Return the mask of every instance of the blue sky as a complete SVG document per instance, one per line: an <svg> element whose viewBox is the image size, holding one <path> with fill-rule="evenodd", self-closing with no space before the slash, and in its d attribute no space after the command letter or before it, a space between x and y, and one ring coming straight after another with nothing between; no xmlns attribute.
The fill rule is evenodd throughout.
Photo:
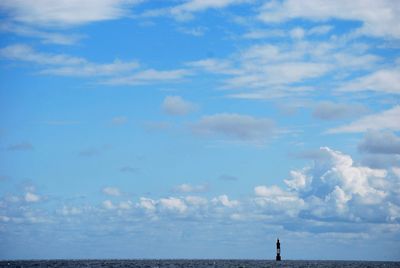
<svg viewBox="0 0 400 268"><path fill-rule="evenodd" d="M343 259L400 260L400 27L400 6L398 1L309 1L205 0L169 1L121 0L2 0L0 7L0 259L60 258L274 258L276 237L281 238L283 259Z"/></svg>

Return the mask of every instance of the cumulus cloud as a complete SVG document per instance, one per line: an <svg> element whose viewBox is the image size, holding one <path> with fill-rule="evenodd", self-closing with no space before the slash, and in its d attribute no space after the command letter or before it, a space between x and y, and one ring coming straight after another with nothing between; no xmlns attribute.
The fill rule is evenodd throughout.
<svg viewBox="0 0 400 268"><path fill-rule="evenodd" d="M326 132L331 133L349 133L364 132L369 130L373 131L384 130L400 131L400 106L397 105L390 109L382 112L370 115L365 116L349 124L330 129Z"/></svg>
<svg viewBox="0 0 400 268"><path fill-rule="evenodd" d="M177 186L172 189L176 192L185 193L195 193L204 192L208 190L208 186L206 185L196 185L186 184L182 184Z"/></svg>
<svg viewBox="0 0 400 268"><path fill-rule="evenodd" d="M31 192L27 192L24 197L24 200L29 203L34 203L40 201L40 196L36 194Z"/></svg>
<svg viewBox="0 0 400 268"><path fill-rule="evenodd" d="M159 205L162 210L166 210L179 213L185 213L187 210L187 206L184 201L178 198L172 197L168 197L170 198L163 198L159 200Z"/></svg>
<svg viewBox="0 0 400 268"><path fill-rule="evenodd" d="M341 0L328 3L322 0L310 0L305 2L301 2L294 0L286 0L284 1L272 1L265 4L260 11L259 19L267 23L271 23L282 22L298 18L306 19L314 21L326 21L334 18L337 19L356 21L362 22L362 26L358 31L363 34L380 37L400 38L400 30L395 26L400 23L398 14L400 10L400 6L397 1L385 0L380 1L368 0L359 0L351 1Z"/></svg>
<svg viewBox="0 0 400 268"><path fill-rule="evenodd" d="M185 115L195 110L196 109L196 105L191 102L188 101L179 96L166 96L162 104L162 109L166 114L173 115Z"/></svg>
<svg viewBox="0 0 400 268"><path fill-rule="evenodd" d="M5 0L0 2L0 9L7 12L8 18L14 21L26 24L53 27L59 27L74 26L98 21L116 19L128 15L129 7L140 2L139 0L88 0L84 1L72 0L61 0L57 1L45 0Z"/></svg>
<svg viewBox="0 0 400 268"><path fill-rule="evenodd" d="M107 195L114 196L120 196L121 194L120 190L118 188L114 187L106 187L102 189L102 192Z"/></svg>
<svg viewBox="0 0 400 268"><path fill-rule="evenodd" d="M228 196L226 195L221 195L212 199L212 203L219 205L221 205L225 207L231 208L239 206L240 202L237 200L230 200Z"/></svg>
<svg viewBox="0 0 400 268"><path fill-rule="evenodd" d="M345 119L358 116L363 114L367 112L367 108L361 104L355 104L337 103L328 101L324 101L317 104L313 112L313 117L323 120L334 120Z"/></svg>
<svg viewBox="0 0 400 268"><path fill-rule="evenodd" d="M256 118L251 116L236 114L223 113L203 117L196 123L192 125L192 131L197 134L204 135L212 135L223 136L240 140L256 142L263 142L272 135L275 129L274 122L268 118Z"/></svg>
<svg viewBox="0 0 400 268"><path fill-rule="evenodd" d="M396 135L392 132L386 131L368 131L361 142L358 147L362 152L377 154L400 154L400 137Z"/></svg>

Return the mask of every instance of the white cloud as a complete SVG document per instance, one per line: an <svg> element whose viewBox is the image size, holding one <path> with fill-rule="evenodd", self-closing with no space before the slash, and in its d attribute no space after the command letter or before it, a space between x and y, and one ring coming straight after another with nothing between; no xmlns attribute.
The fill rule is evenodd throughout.
<svg viewBox="0 0 400 268"><path fill-rule="evenodd" d="M127 201L122 201L118 204L118 208L124 210L129 210L133 207L133 203L129 200Z"/></svg>
<svg viewBox="0 0 400 268"><path fill-rule="evenodd" d="M400 30L397 26L400 22L398 14L400 10L400 6L398 1L386 0L379 1L369 0L356 0L352 1L340 0L327 2L323 0L310 0L306 1L288 0L283 1L272 1L265 4L261 10L258 18L267 23L273 23L286 21L292 19L299 18L308 19L314 21L326 21L335 18L345 20L352 20L361 21L362 25L359 31L360 33L379 37L385 37L400 38Z"/></svg>
<svg viewBox="0 0 400 268"><path fill-rule="evenodd" d="M106 64L99 64L90 62L83 58L60 54L42 53L36 51L29 46L20 44L15 44L0 49L0 57L1 57L11 60L35 63L41 66L46 66L40 72L43 74L48 74L64 76L110 76L131 71L138 68L139 64L135 61L129 62L123 62L119 60L115 60L114 62Z"/></svg>
<svg viewBox="0 0 400 268"><path fill-rule="evenodd" d="M36 194L31 192L27 192L24 197L25 201L31 203L38 202L40 200L40 196Z"/></svg>
<svg viewBox="0 0 400 268"><path fill-rule="evenodd" d="M181 214L186 212L188 208L184 201L178 198L172 197L168 197L170 198L163 198L159 200L159 205L161 209L165 209L169 211L176 212Z"/></svg>
<svg viewBox="0 0 400 268"><path fill-rule="evenodd" d="M114 187L106 187L102 189L102 192L107 195L114 196L120 196L121 194L120 190L118 188Z"/></svg>
<svg viewBox="0 0 400 268"><path fill-rule="evenodd" d="M153 200L149 198L141 197L139 202L138 206L148 212L155 212L156 208L156 202Z"/></svg>
<svg viewBox="0 0 400 268"><path fill-rule="evenodd" d="M208 200L205 198L197 196L187 196L186 195L185 200L188 205L195 206L204 206L208 204ZM399 171L400 173L400 170ZM399 176L400 178L400 175Z"/></svg>
<svg viewBox="0 0 400 268"><path fill-rule="evenodd" d="M52 27L57 27L74 26L98 21L115 19L120 18L129 14L129 7L139 2L138 0L87 0L83 1L75 0L59 0L55 1L49 0L5 0L0 2L0 9L5 10L10 18L15 21L27 24Z"/></svg>
<svg viewBox="0 0 400 268"><path fill-rule="evenodd" d="M103 84L112 85L139 85L150 84L156 82L170 82L179 81L191 74L188 70L181 69L169 70L159 70L150 69L138 72L132 75L118 77L109 79L102 82Z"/></svg>
<svg viewBox="0 0 400 268"><path fill-rule="evenodd" d="M330 129L326 132L331 133L343 133L364 132L370 130L387 130L400 131L400 106L395 106L388 110L375 114L365 116L349 124Z"/></svg>
<svg viewBox="0 0 400 268"><path fill-rule="evenodd" d="M162 110L166 113L170 115L185 115L195 110L196 109L196 105L191 102L184 100L182 97L178 96L166 96L162 104Z"/></svg>
<svg viewBox="0 0 400 268"><path fill-rule="evenodd" d="M65 216L69 216L78 215L82 213L82 210L80 208L76 207L69 207L64 205L61 209L57 210L57 214L58 213Z"/></svg>
<svg viewBox="0 0 400 268"><path fill-rule="evenodd" d="M226 195L221 195L212 199L212 203L219 205L219 204L225 207L231 208L236 207L240 205L240 202L237 200L230 200L228 196Z"/></svg>
<svg viewBox="0 0 400 268"><path fill-rule="evenodd" d="M30 37L40 38L43 43L48 43L62 45L71 45L77 43L81 39L85 37L77 34L64 34L51 31L44 31L24 26L11 23L0 23L0 31L6 32L10 32L18 35Z"/></svg>
<svg viewBox="0 0 400 268"><path fill-rule="evenodd" d="M183 184L176 186L174 189L175 192L186 193L196 193L208 191L206 190L208 189L207 185L196 185L186 184Z"/></svg>
<svg viewBox="0 0 400 268"><path fill-rule="evenodd" d="M246 115L222 113L203 117L196 123L192 125L192 131L197 134L204 135L220 135L240 140L249 141L262 142L273 134L275 128L273 121L267 118L256 118Z"/></svg>
<svg viewBox="0 0 400 268"><path fill-rule="evenodd" d="M106 200L102 202L103 207L108 210L112 210L115 209L115 205L113 204L111 200Z"/></svg>
<svg viewBox="0 0 400 268"><path fill-rule="evenodd" d="M382 69L362 77L353 80L345 84L338 89L341 91L348 91L352 92L357 91L374 91L395 94L400 94L400 69Z"/></svg>

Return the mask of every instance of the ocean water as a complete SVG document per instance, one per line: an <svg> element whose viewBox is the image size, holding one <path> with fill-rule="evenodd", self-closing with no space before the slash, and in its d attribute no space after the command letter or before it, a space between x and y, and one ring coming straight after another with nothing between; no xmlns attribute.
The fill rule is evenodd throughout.
<svg viewBox="0 0 400 268"><path fill-rule="evenodd" d="M339 267L355 268L362 267L382 267L389 268L400 267L400 262L380 262L358 261L308 261L304 260L300 261L293 260L277 262L268 260L33 260L31 261L0 261L0 267L31 268L51 267L80 268L121 268L125 267L140 268L221 268L256 268L279 267L288 267L299 268L316 267L320 268Z"/></svg>

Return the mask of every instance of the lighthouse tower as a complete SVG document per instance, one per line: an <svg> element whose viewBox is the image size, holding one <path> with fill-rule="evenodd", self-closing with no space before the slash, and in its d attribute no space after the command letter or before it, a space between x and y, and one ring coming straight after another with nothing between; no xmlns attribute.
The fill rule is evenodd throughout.
<svg viewBox="0 0 400 268"><path fill-rule="evenodd" d="M276 261L281 261L280 248L280 243L278 238L277 240L277 244L276 242L277 250Z"/></svg>

